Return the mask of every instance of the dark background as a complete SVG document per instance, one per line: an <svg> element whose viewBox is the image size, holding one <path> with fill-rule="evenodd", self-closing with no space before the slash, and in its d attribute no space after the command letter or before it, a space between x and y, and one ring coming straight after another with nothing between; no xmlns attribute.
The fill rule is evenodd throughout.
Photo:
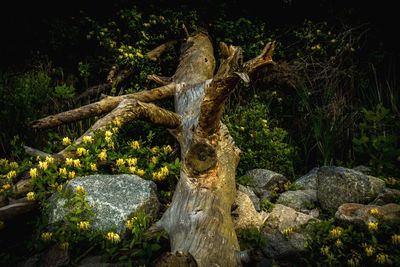
<svg viewBox="0 0 400 267"><path fill-rule="evenodd" d="M87 1L54 1L50 2L28 1L2 1L0 5L0 24L1 34L0 67L6 69L23 67L27 59L36 51L45 51L57 63L63 65L62 58L69 54L76 53L83 49L79 45L66 43L58 47L57 51L49 51L50 45L48 41L51 37L50 29L58 28L56 24L63 21L67 23L72 17L79 16L81 9L86 14L101 21L105 19L123 7L135 5L150 12L154 11L159 8L177 8L197 10L205 24L219 16L221 10L233 17L258 17L268 22L271 27L282 27L288 25L301 23L305 18L317 21L327 21L331 23L356 25L367 24L370 30L367 34L369 49L384 49L387 53L387 60L397 61L399 57L398 47L399 43L397 36L398 29L396 25L398 14L394 1L379 2L375 1L343 1L325 0L321 1L313 0L302 1L298 0L248 1L217 1L213 0L193 1L129 1L125 0L107 1Z"/></svg>

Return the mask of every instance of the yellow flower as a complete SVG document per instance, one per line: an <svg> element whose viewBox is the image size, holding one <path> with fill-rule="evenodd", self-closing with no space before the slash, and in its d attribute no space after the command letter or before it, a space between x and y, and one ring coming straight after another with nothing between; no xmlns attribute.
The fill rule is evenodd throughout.
<svg viewBox="0 0 400 267"><path fill-rule="evenodd" d="M39 161L39 168L45 170L47 170L48 166L48 163L45 161Z"/></svg>
<svg viewBox="0 0 400 267"><path fill-rule="evenodd" d="M369 210L369 214L373 216L377 216L379 213L379 212L378 208L373 208Z"/></svg>
<svg viewBox="0 0 400 267"><path fill-rule="evenodd" d="M75 171L70 171L68 174L68 178L72 179L72 177L73 179L76 175Z"/></svg>
<svg viewBox="0 0 400 267"><path fill-rule="evenodd" d="M137 160L138 162L137 158L129 158L127 159L127 163L129 166L133 166L137 165Z"/></svg>
<svg viewBox="0 0 400 267"><path fill-rule="evenodd" d="M160 171L162 174L162 175L166 176L170 173L169 172L168 166L165 166L161 168Z"/></svg>
<svg viewBox="0 0 400 267"><path fill-rule="evenodd" d="M343 229L340 227L337 227L333 228L330 232L330 236L331 236L335 238L337 238L341 236L343 232Z"/></svg>
<svg viewBox="0 0 400 267"><path fill-rule="evenodd" d="M330 250L329 246L324 246L320 248L321 255L322 254L327 256L329 254Z"/></svg>
<svg viewBox="0 0 400 267"><path fill-rule="evenodd" d="M129 171L132 175L133 174L135 173L137 168L135 166L131 166L130 168L129 166Z"/></svg>
<svg viewBox="0 0 400 267"><path fill-rule="evenodd" d="M287 227L289 228L285 228L282 232L283 235L288 236L292 234L293 234L294 230L292 227Z"/></svg>
<svg viewBox="0 0 400 267"><path fill-rule="evenodd" d="M54 162L54 158L51 156L46 156L45 161L49 164L53 164Z"/></svg>
<svg viewBox="0 0 400 267"><path fill-rule="evenodd" d="M11 188L11 185L8 183L7 183L2 186L3 190L7 190Z"/></svg>
<svg viewBox="0 0 400 267"><path fill-rule="evenodd" d="M113 122L113 124L117 127L121 127L122 125L121 119L118 117L116 117Z"/></svg>
<svg viewBox="0 0 400 267"><path fill-rule="evenodd" d="M72 144L71 143L71 139L68 137L64 137L62 140L62 144L65 146Z"/></svg>
<svg viewBox="0 0 400 267"><path fill-rule="evenodd" d="M77 151L77 155L79 156L83 156L88 154L88 152L85 148L81 147L80 147L75 151Z"/></svg>
<svg viewBox="0 0 400 267"><path fill-rule="evenodd" d="M81 167L81 164L79 159L75 159L73 162L74 167L78 167L77 168Z"/></svg>
<svg viewBox="0 0 400 267"><path fill-rule="evenodd" d="M150 149L151 153L155 154L159 151L159 147L156 146Z"/></svg>
<svg viewBox="0 0 400 267"><path fill-rule="evenodd" d="M392 243L395 245L399 245L400 243L400 235L398 234L393 234L391 237Z"/></svg>
<svg viewBox="0 0 400 267"><path fill-rule="evenodd" d="M74 160L71 158L66 158L65 163L67 166L72 166L74 164Z"/></svg>
<svg viewBox="0 0 400 267"><path fill-rule="evenodd" d="M16 177L16 171L14 170L12 170L8 172L6 176L8 179L12 179Z"/></svg>
<svg viewBox="0 0 400 267"><path fill-rule="evenodd" d="M164 153L168 153L172 152L172 147L169 145L163 147L163 151Z"/></svg>
<svg viewBox="0 0 400 267"><path fill-rule="evenodd" d="M98 158L102 161L105 161L107 158L107 154L106 150L104 150L98 154Z"/></svg>
<svg viewBox="0 0 400 267"><path fill-rule="evenodd" d="M375 259L377 263L382 264L388 263L389 261L389 257L388 255L383 253L380 253L376 255L376 259Z"/></svg>
<svg viewBox="0 0 400 267"><path fill-rule="evenodd" d="M61 249L65 251L68 250L69 246L69 243L68 242L64 242L60 244Z"/></svg>
<svg viewBox="0 0 400 267"><path fill-rule="evenodd" d="M65 167L63 168L59 168L59 174L62 176L67 176L67 171Z"/></svg>
<svg viewBox="0 0 400 267"><path fill-rule="evenodd" d="M118 127L114 127L111 129L113 133L118 133L119 129Z"/></svg>
<svg viewBox="0 0 400 267"><path fill-rule="evenodd" d="M59 186L58 184L57 191L60 192L63 190L63 186L61 183Z"/></svg>
<svg viewBox="0 0 400 267"><path fill-rule="evenodd" d="M113 133L112 132L107 130L105 133L105 137L112 137Z"/></svg>
<svg viewBox="0 0 400 267"><path fill-rule="evenodd" d="M374 247L370 246L371 245L366 245L364 249L367 256L369 257L373 255L375 251Z"/></svg>
<svg viewBox="0 0 400 267"><path fill-rule="evenodd" d="M27 200L30 201L34 201L36 200L36 196L35 192L28 192L26 196Z"/></svg>
<svg viewBox="0 0 400 267"><path fill-rule="evenodd" d="M116 166L123 166L125 162L124 159L120 159L122 158L116 160Z"/></svg>
<svg viewBox="0 0 400 267"><path fill-rule="evenodd" d="M78 194L85 194L86 192L84 188L85 187L83 187L79 185L75 188L75 192Z"/></svg>
<svg viewBox="0 0 400 267"><path fill-rule="evenodd" d="M9 165L10 168L13 169L17 169L19 165L18 164L17 162L10 162Z"/></svg>
<svg viewBox="0 0 400 267"><path fill-rule="evenodd" d="M98 171L96 163L91 163L90 166L91 171Z"/></svg>
<svg viewBox="0 0 400 267"><path fill-rule="evenodd" d="M374 231L378 229L378 222L368 222L368 228L370 231Z"/></svg>
<svg viewBox="0 0 400 267"><path fill-rule="evenodd" d="M79 221L81 222L77 223L78 228L81 230L88 230L90 226L90 223L87 221Z"/></svg>
<svg viewBox="0 0 400 267"><path fill-rule="evenodd" d="M136 220L136 217L134 217L130 219L126 222L126 227L131 230L132 229L134 225L134 221Z"/></svg>
<svg viewBox="0 0 400 267"><path fill-rule="evenodd" d="M137 171L137 175L139 176L143 176L145 173L146 172L142 169L138 169Z"/></svg>
<svg viewBox="0 0 400 267"><path fill-rule="evenodd" d="M159 159L155 156L153 156L150 160L153 164L157 164L158 160Z"/></svg>
<svg viewBox="0 0 400 267"><path fill-rule="evenodd" d="M138 52L136 52L136 56L140 58L143 58L144 57L142 53Z"/></svg>
<svg viewBox="0 0 400 267"><path fill-rule="evenodd" d="M339 239L337 239L335 243L336 247L340 248L343 247L343 244L341 240Z"/></svg>
<svg viewBox="0 0 400 267"><path fill-rule="evenodd" d="M120 237L117 233L113 232L108 232L105 237L108 240L114 243L118 243L120 241Z"/></svg>
<svg viewBox="0 0 400 267"><path fill-rule="evenodd" d="M159 172L153 172L152 174L152 178L155 180L161 180L163 178L161 173Z"/></svg>
<svg viewBox="0 0 400 267"><path fill-rule="evenodd" d="M86 144L91 144L93 141L93 137L89 135L87 135L83 137L83 143Z"/></svg>
<svg viewBox="0 0 400 267"><path fill-rule="evenodd" d="M132 141L130 145L132 149L136 150L140 148L140 143L137 141Z"/></svg>
<svg viewBox="0 0 400 267"><path fill-rule="evenodd" d="M29 172L31 178L36 178L37 176L37 169L35 168L31 168Z"/></svg>
<svg viewBox="0 0 400 267"><path fill-rule="evenodd" d="M51 232L44 232L41 234L41 238L43 241L47 241L46 242L51 240L53 235L53 233Z"/></svg>

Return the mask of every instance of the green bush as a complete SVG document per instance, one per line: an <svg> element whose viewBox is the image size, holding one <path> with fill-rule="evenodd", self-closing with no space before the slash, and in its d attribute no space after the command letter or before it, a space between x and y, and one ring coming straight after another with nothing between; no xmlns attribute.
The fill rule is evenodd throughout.
<svg viewBox="0 0 400 267"><path fill-rule="evenodd" d="M382 103L378 103L373 109L361 108L360 117L358 125L358 134L353 138L353 142L355 151L355 161L372 167L375 175L390 175L399 176L400 174L398 166L400 160L399 135L400 124L398 116L397 116L388 109L384 107Z"/></svg>
<svg viewBox="0 0 400 267"><path fill-rule="evenodd" d="M288 138L287 133L284 129L274 126L274 124L268 120L268 108L266 104L255 102L244 106L240 106L230 112L224 117L224 121L238 146L242 151L238 169L238 176L242 175L248 170L256 168L264 168L281 173L289 177L293 177L293 160L295 156L295 150L288 142Z"/></svg>
<svg viewBox="0 0 400 267"><path fill-rule="evenodd" d="M312 228L311 241L306 245L307 251L303 258L308 266L349 266L353 267L362 266L398 266L400 263L400 229L398 224L380 220L379 212L373 215L379 220L376 222L370 222L366 225L361 226L355 225L344 226L339 224L332 219L315 223ZM374 209L369 212L372 214Z"/></svg>

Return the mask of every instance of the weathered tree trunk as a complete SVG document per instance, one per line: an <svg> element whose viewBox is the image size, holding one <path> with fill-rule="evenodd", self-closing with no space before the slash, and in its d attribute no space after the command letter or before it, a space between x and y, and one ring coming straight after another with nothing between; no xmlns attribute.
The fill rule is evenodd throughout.
<svg viewBox="0 0 400 267"><path fill-rule="evenodd" d="M240 266L239 246L231 217L231 208L236 195L235 174L239 158L239 151L225 126L220 121L225 101L241 78L247 82L248 76L264 65L272 63L272 54L276 44L270 42L259 56L245 63L242 62L242 52L240 48L221 44L222 59L220 67L214 76L215 62L212 44L207 34L199 33L192 36L188 36L182 46L180 60L175 74L169 80L152 75L152 79L164 85L166 80L171 82L159 88L119 97L108 97L96 103L39 120L32 123L35 128L51 127L105 113L109 113L94 124L85 134L91 134L94 130L103 129L117 116L125 123L141 118L167 126L181 145L181 168L180 179L176 188L171 205L154 227L164 229L168 232L171 243L171 253L159 260L157 264L163 266ZM162 109L152 104L146 103L173 95L175 99L175 112ZM58 156L65 156L68 150L63 150Z"/></svg>

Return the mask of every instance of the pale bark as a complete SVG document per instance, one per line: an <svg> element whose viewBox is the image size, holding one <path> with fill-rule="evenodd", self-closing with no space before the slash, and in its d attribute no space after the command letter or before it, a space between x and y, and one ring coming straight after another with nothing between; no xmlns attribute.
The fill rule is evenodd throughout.
<svg viewBox="0 0 400 267"><path fill-rule="evenodd" d="M52 127L93 116L109 113L96 122L86 134L91 134L96 130L103 130L117 117L125 124L137 119L146 119L154 123L166 126L179 142L181 149L181 164L180 179L175 190L171 205L152 229L164 229L168 232L171 243L171 252L156 263L161 266L240 266L247 253L241 253L231 216L231 209L236 196L235 175L240 151L236 146L225 125L220 122L225 101L240 80L248 81L250 75L266 64L271 64L275 43L269 43L260 55L246 63L242 62L242 50L238 47L221 44L223 58L216 74L214 75L215 61L212 43L207 34L201 32L189 37L186 30L186 37L182 47L178 66L174 75L169 80L155 75L150 78L159 83L168 85L155 89L124 96L108 97L98 102L70 111L55 115L33 122L32 126L36 128ZM175 112L162 109L152 104L146 103L173 95L175 96ZM75 144L81 142L82 136Z"/></svg>

